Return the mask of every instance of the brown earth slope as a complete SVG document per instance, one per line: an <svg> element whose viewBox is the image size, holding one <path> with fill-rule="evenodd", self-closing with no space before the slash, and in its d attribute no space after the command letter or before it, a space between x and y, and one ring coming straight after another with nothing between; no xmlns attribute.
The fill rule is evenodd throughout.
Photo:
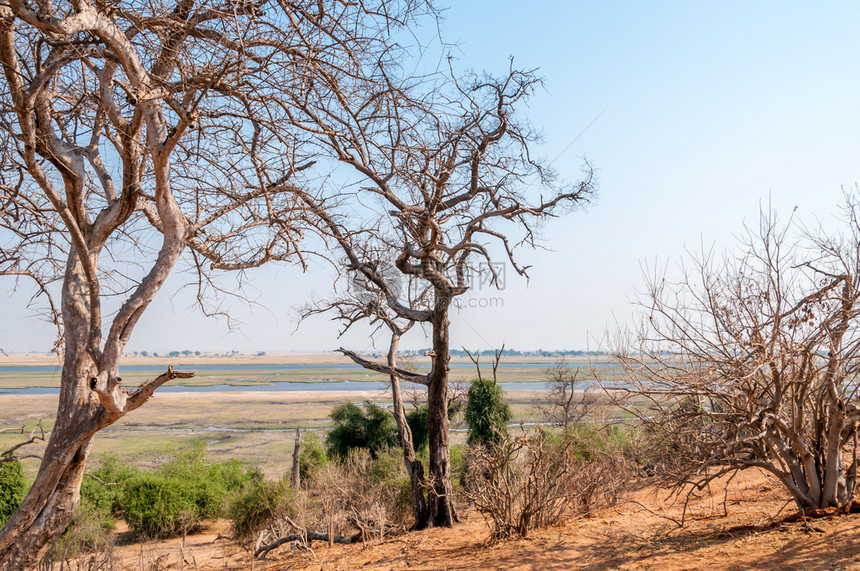
<svg viewBox="0 0 860 571"><path fill-rule="evenodd" d="M683 514L683 505L652 486L643 486L614 508L605 509L591 517L569 521L557 527L533 532L529 538L487 547L484 543L488 533L480 515L467 511L463 523L452 529L433 529L361 545L337 546L315 543L312 552L291 550L289 544L281 547L264 560L253 560L247 547L223 536L230 534L227 522L219 522L205 533L180 539L116 547L113 552L113 569L144 570L184 569L189 570L280 570L284 569L345 570L359 569L376 570L406 569L427 570L463 569L478 570L656 569L665 570L711 569L860 569L860 515L848 515L795 523L778 523L793 509L776 483L763 474L751 471L736 477L733 481L692 497L687 509L687 525L679 529L675 522Z"/></svg>

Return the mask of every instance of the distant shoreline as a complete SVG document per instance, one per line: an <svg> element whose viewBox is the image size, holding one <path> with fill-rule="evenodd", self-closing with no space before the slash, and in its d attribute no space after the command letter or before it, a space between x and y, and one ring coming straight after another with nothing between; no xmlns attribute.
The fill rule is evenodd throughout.
<svg viewBox="0 0 860 571"><path fill-rule="evenodd" d="M268 353L261 355L246 353L218 355L214 354L190 355L181 355L177 357L159 356L141 356L127 355L122 358L121 365L161 365L165 366L181 364L185 366L229 364L244 365L277 365L288 364L317 366L331 364L343 364L352 362L348 357L332 352L308 352ZM56 355L32 353L0 354L0 366L61 366L62 360ZM559 357L525 356L502 356L502 363L546 363L549 367L557 361ZM568 363L584 363L590 359L584 356L566 356ZM488 356L481 356L480 361L482 368L491 368L492 358ZM429 364L429 357L416 357L412 359L418 364ZM453 363L470 363L468 357L452 357ZM593 361L607 361L607 356L592 356Z"/></svg>

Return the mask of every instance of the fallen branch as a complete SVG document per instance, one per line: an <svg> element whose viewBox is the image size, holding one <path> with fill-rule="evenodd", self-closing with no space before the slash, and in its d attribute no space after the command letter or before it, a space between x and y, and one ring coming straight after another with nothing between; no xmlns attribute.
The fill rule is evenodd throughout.
<svg viewBox="0 0 860 571"><path fill-rule="evenodd" d="M264 557L268 552L277 548L285 543L296 541L305 541L309 544L314 540L323 541L341 544L351 544L359 542L361 538L360 533L348 538L339 535L315 532L307 529L304 533L291 534L280 538L273 542L266 545L262 545L255 548L254 557Z"/></svg>

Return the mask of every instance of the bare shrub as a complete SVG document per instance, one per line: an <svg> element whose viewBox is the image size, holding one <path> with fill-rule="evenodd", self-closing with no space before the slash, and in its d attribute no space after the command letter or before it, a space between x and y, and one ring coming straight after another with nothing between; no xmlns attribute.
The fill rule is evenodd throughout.
<svg viewBox="0 0 860 571"><path fill-rule="evenodd" d="M848 195L841 217L826 226L808 227L793 218L781 223L774 211L763 211L757 226L748 227L734 251L721 257L708 250L684 262L676 272L651 274L639 302L643 311L638 329L618 343L615 351L628 378L613 389L628 398L627 411L637 416L654 445L650 454L654 470L679 491L704 488L716 478L750 468L762 469L776 477L801 511L848 506L855 496L857 480L858 373L860 369L860 196L856 191Z"/></svg>
<svg viewBox="0 0 860 571"><path fill-rule="evenodd" d="M412 513L410 480L398 448L384 448L377 451L375 457L366 449L352 449L343 460L330 462L322 467L309 487L295 494L289 514L273 514L260 529L254 549L255 557L265 557L267 553L290 541L296 549L309 549L313 541L346 544L381 539L404 531Z"/></svg>
<svg viewBox="0 0 860 571"><path fill-rule="evenodd" d="M117 562L110 533L91 517L85 516L69 527L67 531L51 548L43 557L38 566L38 571L109 571L117 568Z"/></svg>
<svg viewBox="0 0 860 571"><path fill-rule="evenodd" d="M516 536L525 537L529 530L553 525L572 515L587 515L596 509L616 502L627 480L628 470L621 454L613 451L594 451L587 459L578 455L575 439L554 437L542 429L514 437L505 435L495 446L475 446L471 451L466 483L466 496L487 521L491 530L490 543Z"/></svg>
<svg viewBox="0 0 860 571"><path fill-rule="evenodd" d="M598 419L605 415L610 402L604 391L598 388L595 384L579 377L580 369L569 365L564 355L556 361L554 365L545 371L546 385L549 393L547 400L538 407L545 416L548 421L564 430L581 422L587 418Z"/></svg>
<svg viewBox="0 0 860 571"><path fill-rule="evenodd" d="M319 481L320 513L321 523L331 532L346 535L357 530L363 540L382 538L393 531L402 531L411 514L411 495L409 478L396 451L383 451L374 459L366 449L354 449L342 463L330 463Z"/></svg>

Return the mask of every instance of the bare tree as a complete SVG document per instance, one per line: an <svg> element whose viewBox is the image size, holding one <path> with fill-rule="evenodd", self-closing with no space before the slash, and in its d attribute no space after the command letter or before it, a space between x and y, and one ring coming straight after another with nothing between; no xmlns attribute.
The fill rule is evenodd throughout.
<svg viewBox="0 0 860 571"><path fill-rule="evenodd" d="M578 424L607 402L602 391L593 385L590 388L588 383L579 379L580 368L573 368L568 365L566 358L562 355L554 365L546 370L546 384L549 394L546 402L538 406L549 422L566 430L570 427Z"/></svg>
<svg viewBox="0 0 860 571"><path fill-rule="evenodd" d="M494 384L498 383L497 378L498 367L505 349L505 344L503 343L501 349L494 349L493 359L491 363L492 375L492 379ZM476 368L477 378L480 382L483 379L480 363L480 352L476 351L474 354L464 347L461 349L465 352Z"/></svg>
<svg viewBox="0 0 860 571"><path fill-rule="evenodd" d="M649 407L629 408L641 417L658 448L653 461L676 485L702 487L716 477L754 466L772 473L785 487L801 510L846 505L855 493L857 469L857 374L860 363L860 212L856 194L849 197L841 231L807 230L793 220L781 225L772 211L763 213L758 227L749 229L737 252L720 260L709 253L694 259L677 281L658 274L650 279L642 305L646 311L635 345L620 352L635 398ZM615 382L611 394L624 392Z"/></svg>
<svg viewBox="0 0 860 571"><path fill-rule="evenodd" d="M390 372L398 370L404 375L408 375L408 370L398 368L398 352L401 339L413 326L415 322L400 318L384 303L364 281L359 279L355 281L344 295L334 300L320 301L304 308L300 315L302 320L314 315L324 313L334 313L336 317L344 326L340 333L341 337L356 323L367 322L377 330L385 328L389 340L386 362L382 367L374 368L370 362L369 369L385 372L389 377L392 393L392 411L399 433L405 468L410 478L411 496L414 519L413 530L425 529L429 522L429 511L426 495L426 484L423 465L416 455L412 432L408 423L400 381L402 375ZM410 304L418 304L427 293L426 289L410 300ZM353 352L341 349L343 353L351 357L357 357ZM390 287L400 290L398 285L390 283Z"/></svg>
<svg viewBox="0 0 860 571"><path fill-rule="evenodd" d="M0 274L31 280L60 332L63 363L58 413L36 480L28 496L0 533L0 569L32 568L74 515L90 444L95 433L142 405L163 382L191 375L169 370L138 388L124 389L119 376L120 357L138 320L176 266L187 263L198 275L199 299L204 303L217 283L210 275L213 270L245 270L265 263L298 257L304 205L296 202L295 188L309 178L316 151L305 143L310 134L290 126L294 96L336 78L344 91L376 79L358 74L371 60L380 68L397 56L391 36L409 21L415 9L411 2L343 3L297 2L129 2L108 4L81 0L30 3L26 0L0 0L0 64L2 68L0 116Z"/></svg>
<svg viewBox="0 0 860 571"><path fill-rule="evenodd" d="M344 254L346 272L359 275L398 318L429 326L432 335L431 372L421 374L369 360L349 351L344 352L362 366L428 386L429 474L430 524L449 527L456 520L451 500L447 407L450 352L450 307L456 298L469 292L472 278L496 285L501 277L494 252L499 251L518 275L527 275L527 269L516 262L515 247L535 245L534 227L543 219L587 201L594 188L590 170L583 181L573 185L562 184L529 153L535 135L526 124L517 120L516 111L538 83L533 74L513 69L504 77L428 78L421 82L405 81L379 71L378 89L357 98L346 92L333 93L326 84L311 85L296 103L303 111L294 117L296 124L315 136L346 168L345 173L361 190L353 195L341 194L337 202L304 194L307 207L318 214L321 227ZM418 289L430 289L425 302L416 304L394 288L387 276L389 258L400 275L418 280Z"/></svg>

